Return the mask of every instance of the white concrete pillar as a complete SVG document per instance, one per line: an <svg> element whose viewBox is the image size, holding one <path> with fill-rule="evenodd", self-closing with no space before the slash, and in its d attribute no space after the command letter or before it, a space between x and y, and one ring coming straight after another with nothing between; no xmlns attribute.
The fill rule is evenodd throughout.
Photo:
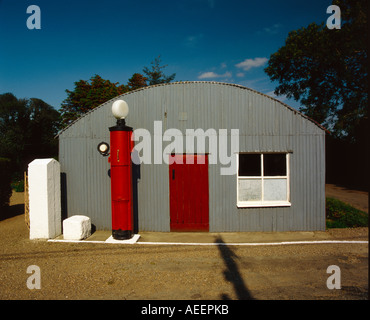
<svg viewBox="0 0 370 320"><path fill-rule="evenodd" d="M30 239L51 239L61 234L61 203L60 180L60 163L54 159L37 159L28 164L29 201L30 236Z"/></svg>

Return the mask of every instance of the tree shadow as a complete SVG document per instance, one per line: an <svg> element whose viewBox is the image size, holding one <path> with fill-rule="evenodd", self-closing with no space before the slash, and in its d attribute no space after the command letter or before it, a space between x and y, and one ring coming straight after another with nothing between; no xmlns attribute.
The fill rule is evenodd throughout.
<svg viewBox="0 0 370 320"><path fill-rule="evenodd" d="M13 205L0 209L1 210L0 215L0 221L2 221L16 216L24 214L24 204L15 204L17 205Z"/></svg>
<svg viewBox="0 0 370 320"><path fill-rule="evenodd" d="M254 299L246 286L242 277L239 271L237 264L235 260L238 256L223 242L222 237L218 236L215 241L218 245L219 252L224 261L226 269L223 272L225 280L231 283L233 286L238 299L241 300L254 300ZM224 293L220 295L222 299L227 300L232 299L226 294Z"/></svg>

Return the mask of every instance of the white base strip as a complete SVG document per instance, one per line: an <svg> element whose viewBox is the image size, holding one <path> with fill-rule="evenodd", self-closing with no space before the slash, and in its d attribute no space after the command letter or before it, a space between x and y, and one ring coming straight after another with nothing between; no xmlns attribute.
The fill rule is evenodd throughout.
<svg viewBox="0 0 370 320"><path fill-rule="evenodd" d="M344 241L336 240L325 240L321 241L294 241L288 242L254 243L190 243L168 242L137 242L137 244L160 245L178 245L201 246L224 246L222 245L229 246L272 246L285 245L308 244L345 244L343 243L352 244L368 244L368 241L352 241L342 240Z"/></svg>
<svg viewBox="0 0 370 320"><path fill-rule="evenodd" d="M133 244L156 245L175 245L198 246L275 246L288 245L311 244L368 244L370 241L362 241L340 240L333 240L311 241L296 241L284 242L250 243L197 243L175 242L137 242L141 235L136 235L132 238L127 240L116 240L111 237L104 241L75 240L54 239L50 239L47 241L52 242L79 243L94 243L123 244Z"/></svg>
<svg viewBox="0 0 370 320"><path fill-rule="evenodd" d="M114 237L111 236L107 239L104 241L76 240L55 239L49 239L48 242L55 242L74 243L97 243L104 244L102 243L115 244L135 244L138 240L140 237L140 235L136 234L131 239L125 240L117 240L112 238Z"/></svg>
<svg viewBox="0 0 370 320"><path fill-rule="evenodd" d="M99 243L101 244L106 242L104 241L97 241L81 240L73 240L57 239L50 239L46 241L51 242L55 242L72 243Z"/></svg>

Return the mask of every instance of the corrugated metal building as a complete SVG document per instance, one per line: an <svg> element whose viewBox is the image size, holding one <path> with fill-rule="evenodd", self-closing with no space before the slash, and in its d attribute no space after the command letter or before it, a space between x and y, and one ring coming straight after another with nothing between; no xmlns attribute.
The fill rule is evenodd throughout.
<svg viewBox="0 0 370 320"><path fill-rule="evenodd" d="M111 112L112 102L121 99L128 103L130 111L125 123L136 130L140 128L149 131L151 138L151 151L160 154L170 144L160 136L168 129L176 129L168 141L177 141L175 134L183 134L184 143L171 153L203 156L207 165L176 166L165 163L155 164L155 155L151 154L151 162L134 166L134 212L136 219L136 231L202 230L211 232L264 231L302 231L325 230L325 129L294 109L268 96L238 85L210 82L179 82L147 87L121 95L103 104L83 116L59 133L59 159L64 177L64 193L63 208L66 216L81 214L89 216L98 230L111 230L110 178L107 174L109 162L97 152L97 145L103 141L109 142L109 127L115 125L116 121ZM195 143L194 151L184 142L187 129L200 129L209 134L203 150ZM212 160L211 141L216 141L219 153L227 151L229 163L217 155L217 161ZM236 169L234 174L221 174L221 168L227 168L233 165ZM237 148L231 144L237 134L239 140ZM162 126L161 131L155 130L155 124ZM162 140L162 147L154 144ZM165 159L172 154L163 154Z"/></svg>

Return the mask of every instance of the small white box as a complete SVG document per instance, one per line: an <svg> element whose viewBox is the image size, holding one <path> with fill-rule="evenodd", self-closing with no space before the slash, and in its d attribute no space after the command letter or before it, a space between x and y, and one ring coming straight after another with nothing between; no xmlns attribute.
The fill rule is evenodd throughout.
<svg viewBox="0 0 370 320"><path fill-rule="evenodd" d="M82 240L86 238L91 235L91 221L89 217L81 215L76 215L71 217L64 220L63 223L63 235L64 239L69 240Z"/></svg>

